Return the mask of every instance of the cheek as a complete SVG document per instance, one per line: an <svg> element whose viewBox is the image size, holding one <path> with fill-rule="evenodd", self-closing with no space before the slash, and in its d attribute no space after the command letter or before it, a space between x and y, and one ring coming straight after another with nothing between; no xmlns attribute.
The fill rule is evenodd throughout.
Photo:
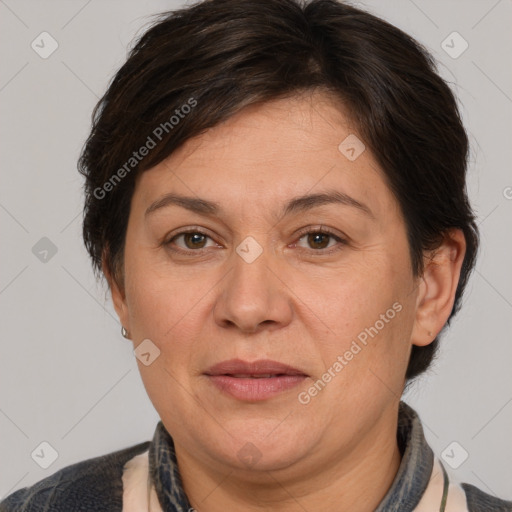
<svg viewBox="0 0 512 512"><path fill-rule="evenodd" d="M126 274L127 278L126 289L127 303L134 332L140 331L139 334L148 337L152 335L159 338L190 312L201 297L207 293L208 287L203 278L184 280L177 270L173 275L168 268L164 265L148 251L142 250L136 250L126 254Z"/></svg>
<svg viewBox="0 0 512 512"><path fill-rule="evenodd" d="M130 272L131 278L126 288L127 298L127 303L130 316L130 323L133 333L143 337L154 338L161 331L163 318L168 320L174 310L173 305L169 303L169 293L165 296L161 287L162 283L157 280L152 279L151 273L142 271ZM166 310L169 315L163 315Z"/></svg>
<svg viewBox="0 0 512 512"><path fill-rule="evenodd" d="M319 280L306 276L300 287L302 296L306 298L311 307L318 315L332 330L333 334L341 334L355 336L360 331L371 326L400 298L400 284L391 280L391 270L389 265L375 258L370 265L357 263L338 269L329 275L324 274Z"/></svg>
<svg viewBox="0 0 512 512"><path fill-rule="evenodd" d="M165 382L172 376L183 382L188 379L187 373L197 366L197 357L205 351L204 344L208 342L208 333L212 331L208 326L211 320L213 306L212 301L217 289L215 285L219 279L214 272L204 273L193 278L178 278L176 274L170 275L158 270L158 266L154 267L146 264L147 269L143 267L132 267L131 277L127 291L127 298L132 336L136 345L146 338L152 341L161 353L155 362L160 369L161 377ZM162 385L151 375L147 375L147 368L138 364L147 387L153 381L155 388ZM172 375L166 374L166 370Z"/></svg>
<svg viewBox="0 0 512 512"><path fill-rule="evenodd" d="M359 396L372 390L378 395L380 390L384 393L390 393L387 386L397 394L401 395L401 388L410 350L410 338L414 317L414 294L410 293L412 281L407 272L397 273L395 263L389 258L377 259L372 264L364 267L346 269L327 286L315 283L309 290L311 308L318 312L318 316L329 328L327 335L322 339L316 341L316 350L321 354L325 372L329 370L341 378L334 379L339 383L331 388L334 393L342 393L346 398L347 392Z"/></svg>
<svg viewBox="0 0 512 512"><path fill-rule="evenodd" d="M184 388L188 389L188 373L193 365L193 356L198 353L196 326L201 326L204 322L199 318L200 310L197 306L201 297L207 293L209 287L196 284L188 286L153 271L154 269L132 268L126 290L132 335L135 347L143 340L149 339L158 349L158 356L147 366L140 361L137 362L141 376L148 395L157 411L165 411L169 409L170 404L187 404L188 396Z"/></svg>

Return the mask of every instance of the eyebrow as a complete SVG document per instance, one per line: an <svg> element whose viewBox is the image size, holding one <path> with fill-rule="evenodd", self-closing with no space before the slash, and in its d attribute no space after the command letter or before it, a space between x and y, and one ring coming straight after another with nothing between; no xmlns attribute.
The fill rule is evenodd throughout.
<svg viewBox="0 0 512 512"><path fill-rule="evenodd" d="M339 204L356 208L370 217L375 218L372 212L368 206L346 194L335 190L330 190L322 193L309 194L293 198L286 204L281 213L280 218L284 217L293 213L303 212L321 206L329 204ZM196 197L186 196L174 193L170 193L165 195L150 205L145 212L145 216L163 208L171 206L179 206L195 213L205 216L211 216L218 215L223 211L219 203Z"/></svg>

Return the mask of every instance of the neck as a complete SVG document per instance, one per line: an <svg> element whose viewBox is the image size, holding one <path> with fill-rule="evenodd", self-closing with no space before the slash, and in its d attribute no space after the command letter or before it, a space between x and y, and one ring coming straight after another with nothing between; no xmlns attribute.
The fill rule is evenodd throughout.
<svg viewBox="0 0 512 512"><path fill-rule="evenodd" d="M335 512L357 510L363 512L373 512L391 486L399 467L401 458L396 438L398 410L393 418L384 415L365 438L348 451L344 451L341 456L332 449L324 451L327 456L313 462L301 460L292 467L276 471L265 471L254 474L231 467L217 467L205 465L203 460L192 456L179 445L175 445L183 486L191 504L198 512L224 512L228 510L243 510L249 512L295 512L307 510L321 510L325 512Z"/></svg>

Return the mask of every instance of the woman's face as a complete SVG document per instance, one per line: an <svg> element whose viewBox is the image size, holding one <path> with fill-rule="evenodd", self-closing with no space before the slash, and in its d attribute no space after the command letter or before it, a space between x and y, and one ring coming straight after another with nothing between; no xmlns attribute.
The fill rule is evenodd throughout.
<svg viewBox="0 0 512 512"><path fill-rule="evenodd" d="M113 286L115 306L136 347L146 339L139 367L147 392L178 449L210 465L230 468L292 471L317 467L362 452L396 428L396 414L416 323L418 284L412 273L405 227L398 205L370 151L361 146L350 123L325 95L280 100L249 108L189 142L164 161L139 177L132 200L124 256L124 292ZM251 367L236 366L241 363L268 361ZM285 370L269 360L292 368ZM231 360L216 370L212 367Z"/></svg>

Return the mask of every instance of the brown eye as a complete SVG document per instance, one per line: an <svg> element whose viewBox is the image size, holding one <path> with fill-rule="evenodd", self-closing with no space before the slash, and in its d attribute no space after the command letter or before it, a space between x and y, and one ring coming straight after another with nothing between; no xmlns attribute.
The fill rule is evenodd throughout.
<svg viewBox="0 0 512 512"><path fill-rule="evenodd" d="M207 236L201 233L194 232L192 233L184 233L182 234L186 247L190 249L203 248L206 242Z"/></svg>
<svg viewBox="0 0 512 512"><path fill-rule="evenodd" d="M168 240L165 244L168 248L177 252L181 251L185 252L189 251L198 252L203 249L216 245L208 235L199 231L185 231L177 234ZM209 240L212 244L208 245Z"/></svg>
<svg viewBox="0 0 512 512"><path fill-rule="evenodd" d="M304 249L312 249L316 252L320 252L325 249L328 249L335 246L336 244L341 245L344 243L344 240L337 236L332 233L325 231L308 231L303 234L299 239L299 244L304 238L307 246L301 245L299 246Z"/></svg>
<svg viewBox="0 0 512 512"><path fill-rule="evenodd" d="M312 248L317 249L322 249L327 248L329 243L329 239L332 238L332 235L326 233L322 233L316 232L318 233L311 233L307 235L307 239L308 243Z"/></svg>
<svg viewBox="0 0 512 512"><path fill-rule="evenodd" d="M348 244L348 240L330 231L330 229L323 226L321 227L313 228L311 227L303 229L298 235L299 236L298 240L294 245L302 252L307 251L310 255L325 256L343 249Z"/></svg>

